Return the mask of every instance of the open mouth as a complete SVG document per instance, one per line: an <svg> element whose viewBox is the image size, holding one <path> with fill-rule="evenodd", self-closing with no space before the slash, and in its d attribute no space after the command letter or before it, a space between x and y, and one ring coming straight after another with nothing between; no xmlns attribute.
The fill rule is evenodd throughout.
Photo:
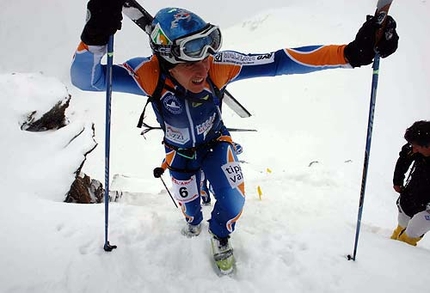
<svg viewBox="0 0 430 293"><path fill-rule="evenodd" d="M192 82L193 84L198 85L202 84L204 80L204 78L199 78L201 79L193 79Z"/></svg>

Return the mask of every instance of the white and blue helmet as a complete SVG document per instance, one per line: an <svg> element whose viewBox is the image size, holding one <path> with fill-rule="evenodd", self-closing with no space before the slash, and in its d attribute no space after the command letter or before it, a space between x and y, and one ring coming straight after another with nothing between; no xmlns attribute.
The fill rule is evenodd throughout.
<svg viewBox="0 0 430 293"><path fill-rule="evenodd" d="M171 64L175 64L200 61L219 51L222 43L222 38L221 33L218 27L206 22L201 18L195 14L185 9L179 8L164 8L156 14L152 23L152 31L150 35L150 42L152 50L155 54Z"/></svg>

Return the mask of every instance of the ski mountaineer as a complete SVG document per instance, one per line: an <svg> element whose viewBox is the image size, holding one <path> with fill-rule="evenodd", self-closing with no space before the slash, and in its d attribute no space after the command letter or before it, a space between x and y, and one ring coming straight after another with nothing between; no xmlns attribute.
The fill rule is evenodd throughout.
<svg viewBox="0 0 430 293"><path fill-rule="evenodd" d="M182 233L188 236L200 235L203 216L200 202L199 183L202 169L211 184L216 198L208 223L215 263L223 274L232 272L234 267L233 249L229 239L241 214L245 201L245 190L244 179L231 137L221 117L216 89L222 89L232 82L258 77L308 73L325 69L360 67L371 63L375 54L375 47L383 58L396 51L398 42L394 18L388 17L382 37L377 44L375 35L379 28L374 17L369 16L358 32L354 40L348 44L307 46L293 49L285 48L262 54L246 54L234 51L221 51L222 37L219 27L205 21L193 12L180 8L163 8L154 16L150 38L151 56L134 58L113 67L112 90L144 96L154 95L151 105L164 134L165 159L172 179L172 191L180 204L187 224ZM78 88L88 91L106 91L105 66L100 63L105 54L109 37L121 28L123 0L89 0L87 7L87 19L71 67L71 81ZM162 88L160 94L154 94L158 86Z"/></svg>
<svg viewBox="0 0 430 293"><path fill-rule="evenodd" d="M395 167L393 179L393 189L401 195L397 198L398 215L398 226L393 232L391 239L396 239L415 246L430 229L430 121L425 121L421 120L416 122L406 130L404 137L408 143L403 146L400 152ZM405 174L410 170L407 180L405 182Z"/></svg>

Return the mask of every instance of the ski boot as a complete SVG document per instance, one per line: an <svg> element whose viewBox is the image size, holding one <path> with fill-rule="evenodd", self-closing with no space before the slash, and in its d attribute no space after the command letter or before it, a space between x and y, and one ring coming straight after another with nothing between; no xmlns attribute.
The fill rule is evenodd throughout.
<svg viewBox="0 0 430 293"><path fill-rule="evenodd" d="M221 274L226 275L231 274L234 270L235 261L233 253L233 248L228 240L229 236L222 238L212 234L211 243L213 256L215 263Z"/></svg>

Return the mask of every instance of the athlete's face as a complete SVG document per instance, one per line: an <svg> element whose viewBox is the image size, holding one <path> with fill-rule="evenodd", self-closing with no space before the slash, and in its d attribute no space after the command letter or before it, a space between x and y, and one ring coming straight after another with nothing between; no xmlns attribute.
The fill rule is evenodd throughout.
<svg viewBox="0 0 430 293"><path fill-rule="evenodd" d="M425 147L412 143L412 151L415 153L419 153L426 157L430 157L430 146L426 147Z"/></svg>
<svg viewBox="0 0 430 293"><path fill-rule="evenodd" d="M206 78L210 67L209 58L207 58L201 61L190 63L182 63L177 65L172 69L170 70L170 74L187 90L194 93L198 93L203 91L205 83Z"/></svg>

